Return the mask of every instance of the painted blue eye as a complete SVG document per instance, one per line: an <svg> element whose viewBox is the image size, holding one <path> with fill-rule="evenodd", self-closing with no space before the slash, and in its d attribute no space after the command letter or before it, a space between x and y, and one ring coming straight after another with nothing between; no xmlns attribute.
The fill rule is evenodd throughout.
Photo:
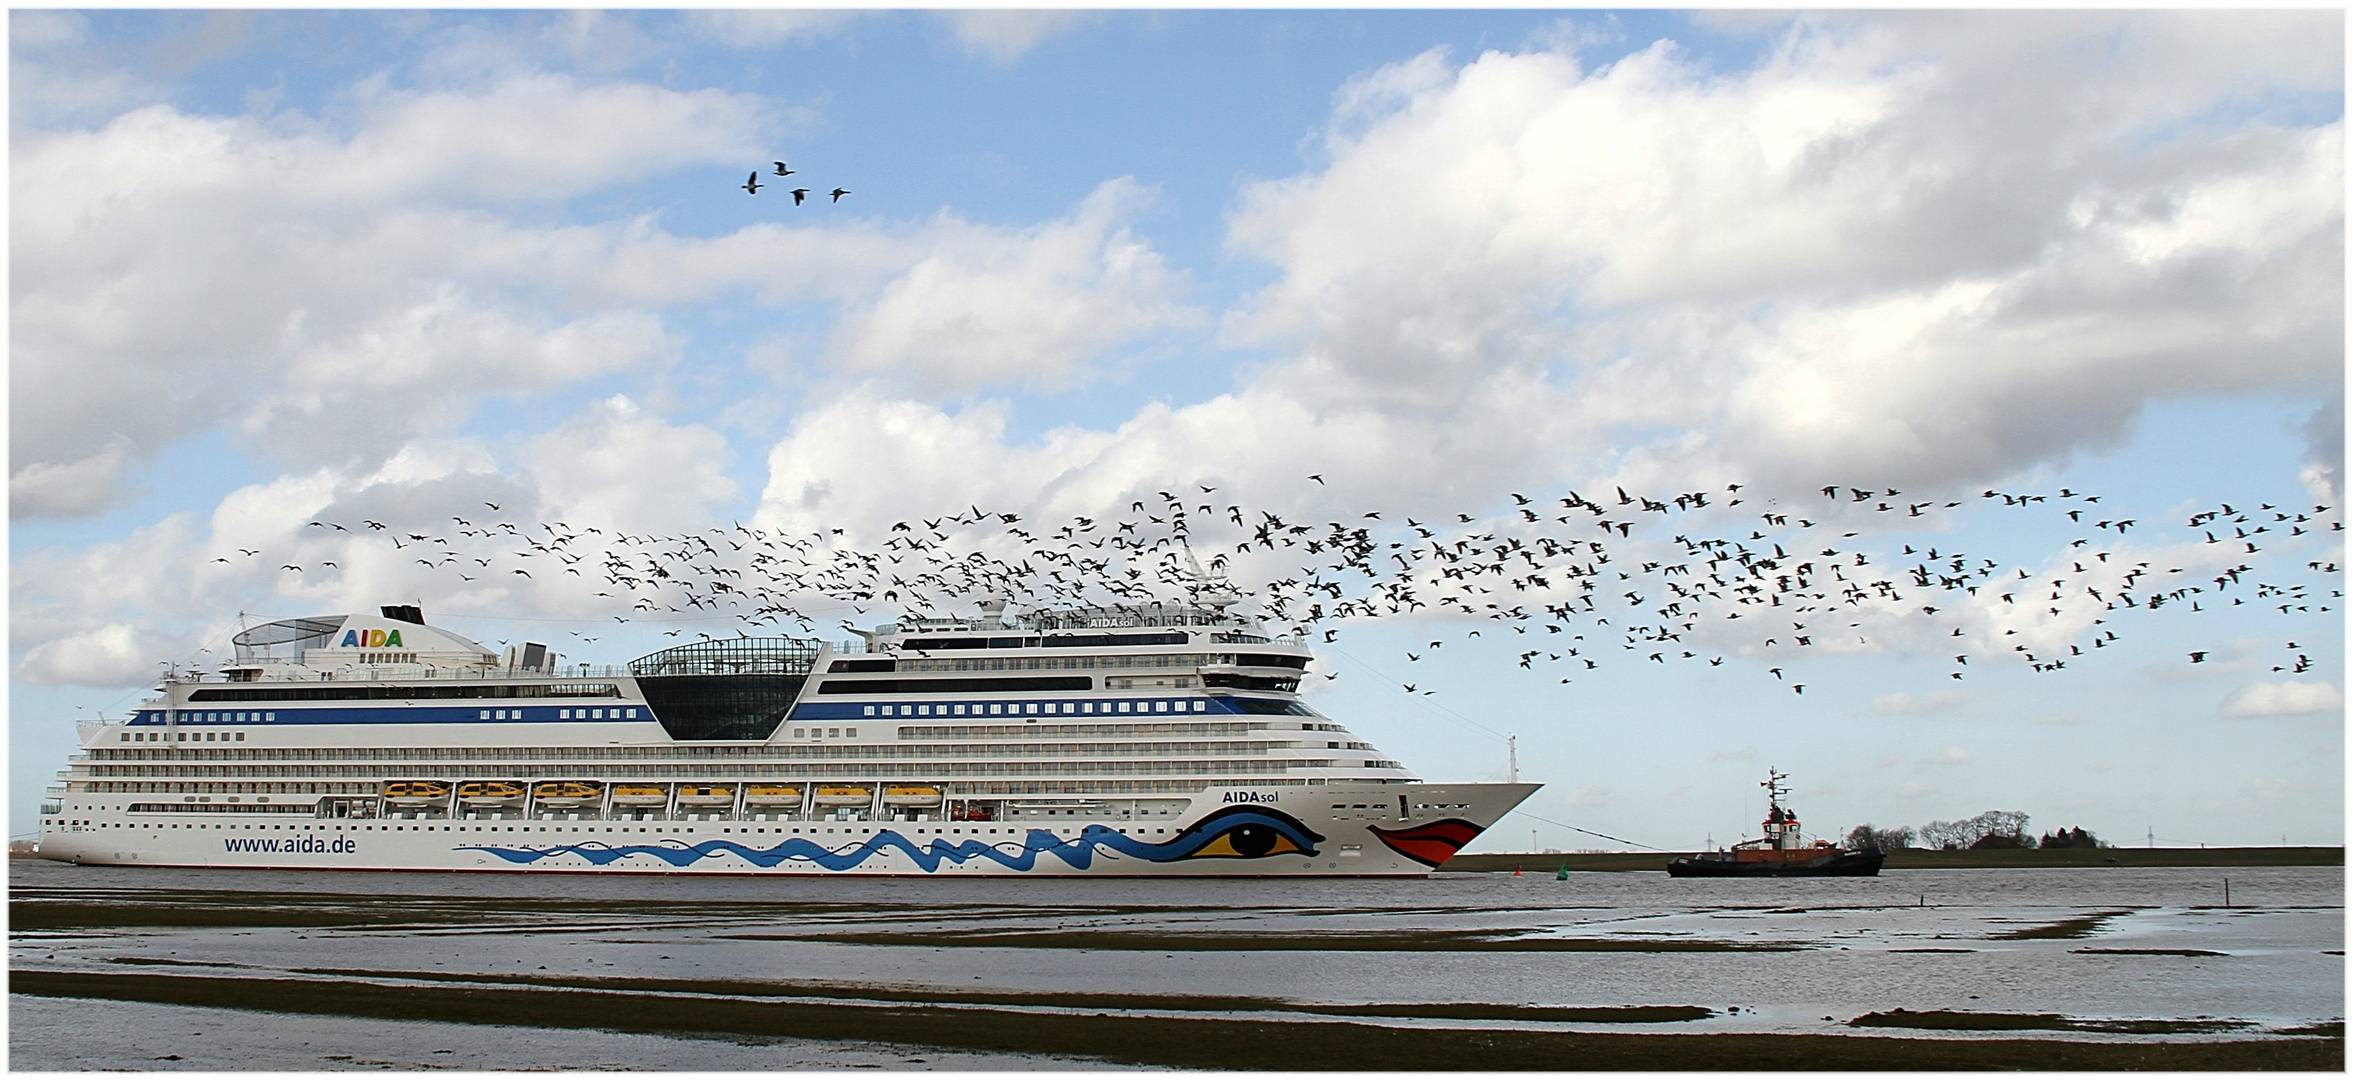
<svg viewBox="0 0 2353 1080"><path fill-rule="evenodd" d="M1138 854L1155 861L1173 861L1197 858L1259 858L1292 853L1314 856L1317 844L1327 839L1287 813L1263 807L1236 806L1220 810L1191 825L1170 840Z"/></svg>

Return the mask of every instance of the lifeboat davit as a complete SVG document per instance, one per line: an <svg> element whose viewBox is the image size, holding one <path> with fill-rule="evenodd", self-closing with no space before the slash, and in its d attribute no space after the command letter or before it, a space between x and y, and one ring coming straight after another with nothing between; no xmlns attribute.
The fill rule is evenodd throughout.
<svg viewBox="0 0 2353 1080"><path fill-rule="evenodd" d="M745 801L747 805L785 805L798 806L802 801L802 790L794 786L772 785L750 785L745 792Z"/></svg>
<svg viewBox="0 0 2353 1080"><path fill-rule="evenodd" d="M683 785L678 789L677 800L681 805L703 806L732 805L734 801L734 791L732 787L711 785Z"/></svg>
<svg viewBox="0 0 2353 1080"><path fill-rule="evenodd" d="M393 781L386 784L383 791L383 797L394 804L407 806L437 804L446 800L450 793L450 785L437 781Z"/></svg>
<svg viewBox="0 0 2353 1080"><path fill-rule="evenodd" d="M603 791L602 785L590 782L572 781L550 781L537 784L533 791L533 798L540 804L550 806L576 806L599 799Z"/></svg>
<svg viewBox="0 0 2353 1080"><path fill-rule="evenodd" d="M661 786L637 784L624 784L614 787L612 800L616 805L639 806L662 806L668 804L668 792Z"/></svg>
<svg viewBox="0 0 2353 1080"><path fill-rule="evenodd" d="M871 803L872 788L861 785L818 786L815 796L815 801L818 805L829 806L861 806Z"/></svg>
<svg viewBox="0 0 2353 1080"><path fill-rule="evenodd" d="M920 807L937 806L942 800L942 793L938 787L926 785L892 785L885 788L883 799L884 804L889 806Z"/></svg>
<svg viewBox="0 0 2353 1080"><path fill-rule="evenodd" d="M526 795L523 783L508 781L470 781L457 785L457 794L460 801L469 805L490 806L506 805L520 800Z"/></svg>

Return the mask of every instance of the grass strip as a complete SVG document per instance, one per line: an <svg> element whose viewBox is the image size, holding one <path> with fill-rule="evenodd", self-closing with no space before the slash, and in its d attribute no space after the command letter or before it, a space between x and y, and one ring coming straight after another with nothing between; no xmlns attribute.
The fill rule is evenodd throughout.
<svg viewBox="0 0 2353 1080"><path fill-rule="evenodd" d="M348 981L218 978L145 974L19 971L11 979L13 993L279 1012L649 1033L757 1036L884 1042L1192 1068L1307 1070L1986 1070L2342 1070L2343 1039L2280 1039L2132 1044L2037 1040L1932 1040L1830 1035L1670 1035L1385 1028L1342 1021L1302 1023L735 1001L605 992L459 987L418 989Z"/></svg>
<svg viewBox="0 0 2353 1080"><path fill-rule="evenodd" d="M532 987L759 997L808 997L911 1004L942 1004L1177 1012L1286 1012L1355 1017L1594 1023L1669 1023L1706 1019L1716 1014L1712 1008L1686 1005L1609 1006L1534 1006L1479 1003L1412 1003L1320 1004L1250 996L1166 995L1000 991L964 991L902 986L855 986L836 984L492 973L473 974L355 969L301 968L296 973L353 978L528 986Z"/></svg>
<svg viewBox="0 0 2353 1080"><path fill-rule="evenodd" d="M2079 954L2102 955L2166 956L2199 957L2220 957L2228 955L2222 952L2199 949L2143 949L2121 948L2079 948L2070 951Z"/></svg>
<svg viewBox="0 0 2353 1080"><path fill-rule="evenodd" d="M2251 1022L2223 1020L2120 1020L2075 1018L2052 1014L2019 1014L1934 1010L1912 1011L1901 1008L1871 1013L1848 1021L1849 1026L1975 1031L2038 1030L2144 1035L2215 1034L2243 1031L2255 1027Z"/></svg>
<svg viewBox="0 0 2353 1080"><path fill-rule="evenodd" d="M2040 926L2023 928L1991 935L1992 939L2005 940L2073 939L2089 937L2100 929L2107 921L2130 914L2130 910L2114 910L2083 915Z"/></svg>
<svg viewBox="0 0 2353 1080"><path fill-rule="evenodd" d="M1075 930L1043 932L904 932L720 935L735 940L781 940L839 944L932 947L951 946L1037 949L1162 951L1533 952L1796 952L1807 947L1793 944L1689 940L1499 936L1493 931L1345 932L1302 934L1159 933Z"/></svg>

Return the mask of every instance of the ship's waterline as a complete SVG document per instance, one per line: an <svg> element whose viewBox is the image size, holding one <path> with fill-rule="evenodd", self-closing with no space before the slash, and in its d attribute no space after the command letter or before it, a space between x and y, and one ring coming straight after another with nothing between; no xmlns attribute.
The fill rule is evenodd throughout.
<svg viewBox="0 0 2353 1080"><path fill-rule="evenodd" d="M1410 876L1428 873L1533 792L1536 784L1426 784L1298 697L1310 651L1212 603L1037 613L1013 620L991 604L980 618L910 620L864 632L852 643L738 637L677 647L613 669L568 663L534 643L498 653L424 622L416 609L282 620L237 635L234 662L218 671L175 674L131 717L84 726L83 745L42 806L43 857L113 865L610 873L963 875Z"/></svg>

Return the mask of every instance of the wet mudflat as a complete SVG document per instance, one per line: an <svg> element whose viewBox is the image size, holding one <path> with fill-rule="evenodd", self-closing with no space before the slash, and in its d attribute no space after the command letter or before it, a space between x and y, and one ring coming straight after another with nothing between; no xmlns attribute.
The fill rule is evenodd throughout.
<svg viewBox="0 0 2353 1080"><path fill-rule="evenodd" d="M2153 868L1903 871L1872 879L1794 881L1680 880L1652 874L1440 875L1423 881L812 880L132 870L12 860L12 1063L18 1068L213 1068L242 1048L255 1068L992 1068L1140 1066L1302 1068L2341 1068L2343 1004L2343 878L2339 868L2234 868L2228 909L2213 870ZM84 1020L136 1011L181 1047L67 1039Z"/></svg>

